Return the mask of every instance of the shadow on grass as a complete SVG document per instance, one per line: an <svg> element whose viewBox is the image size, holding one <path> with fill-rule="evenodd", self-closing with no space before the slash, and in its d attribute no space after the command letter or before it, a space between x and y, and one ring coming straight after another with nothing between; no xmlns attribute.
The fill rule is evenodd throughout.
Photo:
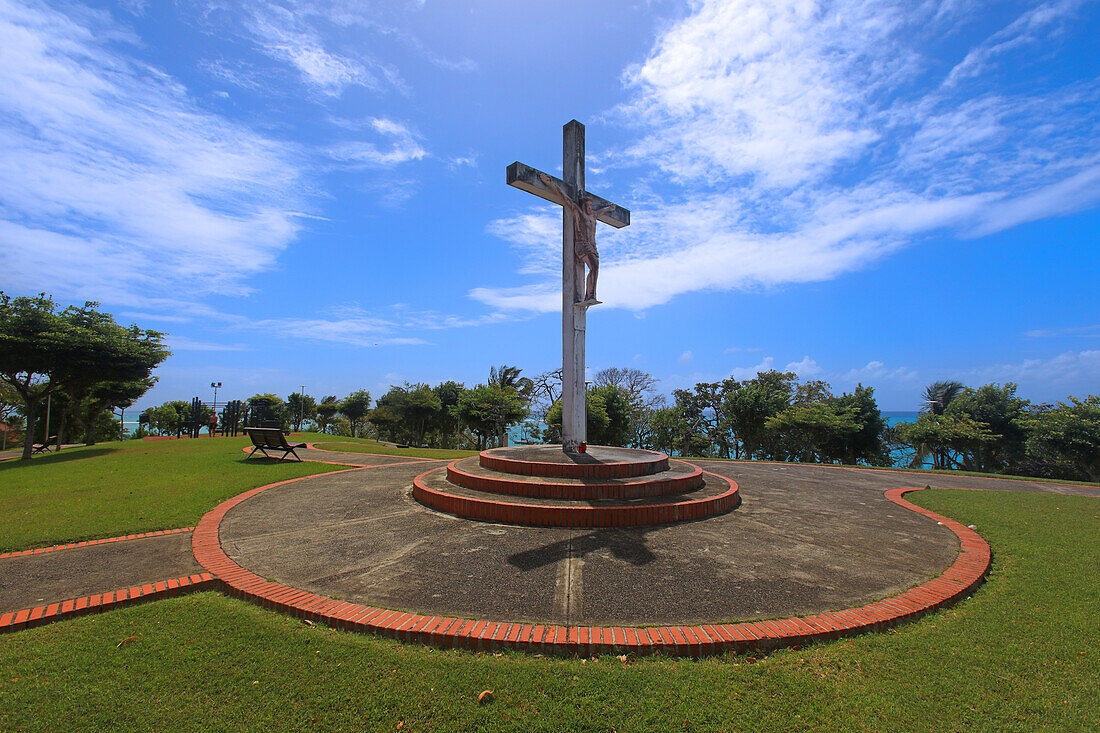
<svg viewBox="0 0 1100 733"><path fill-rule="evenodd" d="M295 464L306 461L298 461L293 458L265 457L257 454L255 457L246 456L238 462L243 464L266 465L273 465L286 463Z"/></svg>
<svg viewBox="0 0 1100 733"><path fill-rule="evenodd" d="M52 464L97 457L109 453L114 452L114 448L107 446L92 446L94 447L74 448L46 454L36 454L29 460L22 460L20 456L0 462L0 470L9 470L19 467L37 466L43 463Z"/></svg>

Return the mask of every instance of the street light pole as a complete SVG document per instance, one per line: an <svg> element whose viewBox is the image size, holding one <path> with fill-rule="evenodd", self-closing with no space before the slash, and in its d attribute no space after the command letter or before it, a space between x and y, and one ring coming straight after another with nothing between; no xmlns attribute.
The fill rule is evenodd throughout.
<svg viewBox="0 0 1100 733"><path fill-rule="evenodd" d="M300 400L299 398L300 411L298 427L299 431L304 418L304 385L301 385Z"/></svg>
<svg viewBox="0 0 1100 733"><path fill-rule="evenodd" d="M214 390L214 399L212 407L213 412L216 420L217 416L217 390L223 385L220 381L218 382L211 382L211 386ZM215 426L215 433L216 431L216 424ZM214 435L212 432L212 438Z"/></svg>

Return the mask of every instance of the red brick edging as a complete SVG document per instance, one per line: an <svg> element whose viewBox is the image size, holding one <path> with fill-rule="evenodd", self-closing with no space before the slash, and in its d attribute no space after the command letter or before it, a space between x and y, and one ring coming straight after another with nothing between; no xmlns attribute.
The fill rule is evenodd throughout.
<svg viewBox="0 0 1100 733"><path fill-rule="evenodd" d="M587 478L626 478L654 474L668 469L669 456L661 452L635 449L639 453L648 453L653 456L647 461L636 461L589 464L553 463L510 458L493 455L493 451L502 449L489 449L479 453L479 465L484 468L504 473L550 477Z"/></svg>
<svg viewBox="0 0 1100 733"><path fill-rule="evenodd" d="M488 494L483 498L456 495L428 486L423 480L426 475L444 469L438 466L414 478L413 495L418 502L437 510L464 518L529 526L582 527L639 526L707 518L731 510L740 504L739 487L734 481L720 475L703 472L727 483L730 488L715 496L658 504L603 506L557 506L501 501Z"/></svg>
<svg viewBox="0 0 1100 733"><path fill-rule="evenodd" d="M338 629L376 633L408 642L480 650L515 649L538 653L588 655L622 653L693 656L793 646L887 628L908 621L963 598L982 583L992 561L989 545L974 531L957 522L903 500L902 494L922 489L894 489L884 492L887 499L941 523L959 536L962 550L955 561L943 574L901 594L855 608L798 617L729 624L641 627L586 627L516 623L424 615L336 600L268 580L237 565L221 548L218 535L220 523L227 512L241 502L269 488L309 478L302 477L257 488L227 500L203 516L191 537L195 558L229 594L304 619L326 623Z"/></svg>
<svg viewBox="0 0 1100 733"><path fill-rule="evenodd" d="M76 616L108 610L126 605L182 595L187 593L214 587L216 580L210 573L204 572L111 591L6 613L0 615L0 633L12 632Z"/></svg>
<svg viewBox="0 0 1100 733"><path fill-rule="evenodd" d="M518 474L504 474L485 476L470 473L457 466L461 459L451 462L447 467L447 477L451 483L466 488L485 492L527 497L572 500L605 499L633 499L686 493L697 488L703 483L702 470L694 465L690 473L668 478L633 481L624 481L617 483L586 483L578 484L559 482L521 480L509 478Z"/></svg>
<svg viewBox="0 0 1100 733"><path fill-rule="evenodd" d="M153 531L144 533L70 543L25 550L0 553L0 559L45 553L55 551L137 539L189 532L194 530L194 526L174 529Z"/></svg>

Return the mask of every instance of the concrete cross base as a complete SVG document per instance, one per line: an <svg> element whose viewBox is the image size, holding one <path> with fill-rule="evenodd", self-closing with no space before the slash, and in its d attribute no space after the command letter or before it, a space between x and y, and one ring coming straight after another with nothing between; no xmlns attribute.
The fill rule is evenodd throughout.
<svg viewBox="0 0 1100 733"><path fill-rule="evenodd" d="M434 509L468 519L542 527L614 527L652 525L710 517L738 507L740 500L736 483L680 461L670 461L666 454L650 451L598 446L592 446L585 454L565 454L558 445L540 445L488 450L476 458L460 459L415 479L413 494L419 502Z"/></svg>

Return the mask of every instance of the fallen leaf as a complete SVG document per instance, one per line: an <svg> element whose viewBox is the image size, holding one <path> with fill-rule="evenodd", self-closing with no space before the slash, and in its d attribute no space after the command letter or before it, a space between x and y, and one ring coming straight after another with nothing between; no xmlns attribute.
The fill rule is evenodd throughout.
<svg viewBox="0 0 1100 733"><path fill-rule="evenodd" d="M135 640L138 638L135 636L125 638L116 645L116 649L120 647L124 644Z"/></svg>
<svg viewBox="0 0 1100 733"><path fill-rule="evenodd" d="M484 690L479 694L477 699L479 705L484 705L492 702L493 698L493 691L489 690Z"/></svg>
<svg viewBox="0 0 1100 733"><path fill-rule="evenodd" d="M404 724L404 722L403 721L399 721L396 725L396 729L400 729L403 728Z"/></svg>
<svg viewBox="0 0 1100 733"><path fill-rule="evenodd" d="M617 657L619 661L624 663L628 661L628 656L626 655L621 655Z"/></svg>

